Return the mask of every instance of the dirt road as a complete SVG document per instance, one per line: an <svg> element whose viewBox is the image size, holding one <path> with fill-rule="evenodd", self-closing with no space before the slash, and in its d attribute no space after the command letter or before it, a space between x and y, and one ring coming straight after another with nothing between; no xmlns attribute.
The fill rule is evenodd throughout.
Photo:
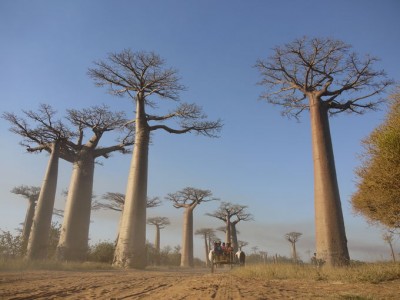
<svg viewBox="0 0 400 300"><path fill-rule="evenodd" d="M241 279L226 272L219 272L211 275L208 270L196 270L170 271L88 271L35 271L13 272L0 272L0 299L116 299L175 299L274 299L400 299L400 280L378 284L367 284L331 283L320 281Z"/></svg>

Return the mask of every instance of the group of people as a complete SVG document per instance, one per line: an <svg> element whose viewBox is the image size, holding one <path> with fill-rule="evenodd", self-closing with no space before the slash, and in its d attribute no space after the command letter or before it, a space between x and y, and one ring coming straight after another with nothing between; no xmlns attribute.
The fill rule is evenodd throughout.
<svg viewBox="0 0 400 300"><path fill-rule="evenodd" d="M221 243L220 241L215 241L214 244L214 253L218 255L229 255L233 250L233 246L232 248L231 243L224 243L226 242Z"/></svg>

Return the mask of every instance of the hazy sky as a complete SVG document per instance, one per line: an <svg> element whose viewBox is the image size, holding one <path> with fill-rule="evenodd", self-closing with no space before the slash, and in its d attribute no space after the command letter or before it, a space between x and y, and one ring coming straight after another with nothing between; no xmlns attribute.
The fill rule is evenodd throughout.
<svg viewBox="0 0 400 300"><path fill-rule="evenodd" d="M167 60L167 65L177 69L187 90L181 93L181 101L200 104L211 119L222 118L224 126L219 139L190 135L172 135L159 131L153 135L149 155L149 196L164 196L188 186L210 190L223 201L246 205L256 221L238 224L239 239L249 242L248 253L253 245L271 254L290 255L290 247L283 237L286 232L295 231L304 233L297 245L302 259L308 259L307 250L314 251L313 173L309 116L306 111L299 122L281 117L279 109L257 99L263 89L256 84L260 78L253 66L258 58L267 58L271 53L271 48L304 36L334 37L352 45L359 54L372 54L382 59L376 67L385 69L391 79L400 79L400 18L400 0L373 1L368 0L312 1L165 0L151 1L90 1L0 0L0 88L1 110L21 114L22 109L36 110L40 102L50 104L63 116L66 108L82 108L104 103L114 110L124 110L128 117L133 117L133 105L131 100L110 96L105 89L96 87L86 72L96 59L104 59L108 53L125 49L154 51ZM362 150L360 143L384 118L385 109L362 116L342 115L330 119L337 171L350 253L353 259L375 260L389 257L389 250L380 237L381 232L353 214L349 202L354 186L354 169L359 163L357 156ZM0 179L0 229L15 230L24 219L27 203L22 197L9 193L12 188L21 184L40 186L48 160L46 153L30 155L18 144L21 139L7 130L10 124L0 119L1 158ZM99 196L107 192L125 192L130 155L115 154L95 167L94 193ZM181 243L182 210L175 209L165 201L163 206L148 210L148 216L169 216L172 224L161 231L161 244L174 246ZM89 235L92 241L115 240L119 215L114 212L94 212ZM222 223L203 214L219 207L219 202L208 202L196 208L194 218L195 229L203 227L220 227ZM63 161L60 165L56 207L62 209L65 203L60 191L67 189L72 166ZM202 256L202 241L195 236L195 256ZM103 140L104 146L113 143L115 137L111 134ZM154 242L154 229L148 226L148 240ZM171 104L161 101L160 110Z"/></svg>

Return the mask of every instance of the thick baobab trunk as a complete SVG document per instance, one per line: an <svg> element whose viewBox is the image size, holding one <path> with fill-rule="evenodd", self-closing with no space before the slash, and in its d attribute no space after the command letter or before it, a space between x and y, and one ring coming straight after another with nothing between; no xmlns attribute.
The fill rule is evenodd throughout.
<svg viewBox="0 0 400 300"><path fill-rule="evenodd" d="M185 209L184 215L183 226L182 249L181 263L180 266L183 267L193 267L194 265L193 254L193 211L190 207Z"/></svg>
<svg viewBox="0 0 400 300"><path fill-rule="evenodd" d="M231 224L230 217L227 217L226 220L226 230L225 243L231 243Z"/></svg>
<svg viewBox="0 0 400 300"><path fill-rule="evenodd" d="M29 201L29 205L27 210L25 219L22 232L23 243L24 247L24 252L26 249L33 222L34 215L36 206L36 201L30 200Z"/></svg>
<svg viewBox="0 0 400 300"><path fill-rule="evenodd" d="M347 246L347 242L338 186L335 167L333 150L330 132L328 114L328 109L321 100L314 96L310 96L310 108L314 170L314 189L315 211L316 243L316 250L318 259L324 259L328 265L335 266L347 265L349 262L349 255Z"/></svg>
<svg viewBox="0 0 400 300"><path fill-rule="evenodd" d="M155 244L156 258L156 265L160 265L160 227L158 226L156 226Z"/></svg>
<svg viewBox="0 0 400 300"><path fill-rule="evenodd" d="M47 252L49 236L54 205L57 185L59 154L59 147L58 143L54 143L51 150L49 162L39 195L33 221L32 227L29 238L27 250L27 259L45 259L47 256Z"/></svg>
<svg viewBox="0 0 400 300"><path fill-rule="evenodd" d="M82 150L80 156L74 164L67 199L63 224L61 230L60 239L57 248L57 259L62 260L82 261L86 259L88 248L89 229L91 209L94 169L94 159L92 151L88 150Z"/></svg>
<svg viewBox="0 0 400 300"><path fill-rule="evenodd" d="M113 265L121 267L131 267L139 269L143 269L146 265L146 218L147 196L148 162L149 128L145 120L144 104L137 100L135 141L133 155L131 163L126 192L124 208L122 214L118 239L114 257Z"/></svg>
<svg viewBox="0 0 400 300"><path fill-rule="evenodd" d="M232 240L231 240L234 253L236 253L238 250L238 242L237 238L236 223L231 223L231 234Z"/></svg>

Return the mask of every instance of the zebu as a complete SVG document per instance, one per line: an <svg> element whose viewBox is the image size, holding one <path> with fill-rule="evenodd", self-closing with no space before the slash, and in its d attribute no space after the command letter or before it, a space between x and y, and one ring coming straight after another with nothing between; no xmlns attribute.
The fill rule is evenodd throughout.
<svg viewBox="0 0 400 300"><path fill-rule="evenodd" d="M245 260L246 256L244 252L241 250L239 250L235 255L238 263L240 267L241 266L245 266Z"/></svg>

